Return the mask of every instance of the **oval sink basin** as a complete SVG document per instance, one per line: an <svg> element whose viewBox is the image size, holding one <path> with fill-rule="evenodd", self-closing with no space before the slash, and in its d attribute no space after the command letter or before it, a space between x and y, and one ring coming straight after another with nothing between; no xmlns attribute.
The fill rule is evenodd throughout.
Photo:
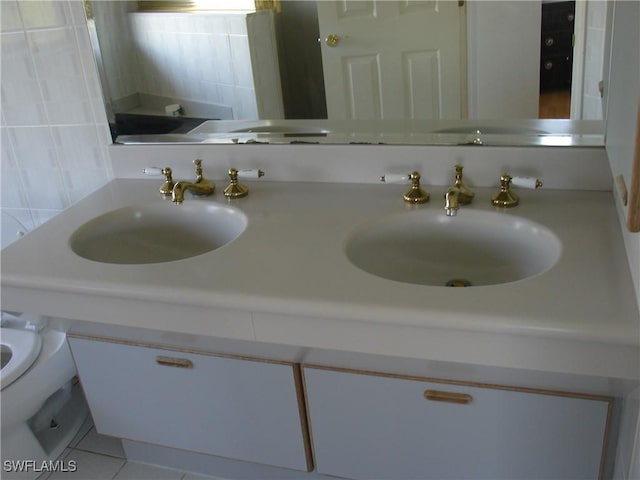
<svg viewBox="0 0 640 480"><path fill-rule="evenodd" d="M477 286L503 284L528 278L540 274L552 267L559 259L561 252L561 242L553 232L541 225L523 218L495 212L484 212L461 209L456 217L447 217L444 212L428 211L400 213L358 228L347 241L346 254L353 265L371 274L394 281L431 286Z"/></svg>
<svg viewBox="0 0 640 480"><path fill-rule="evenodd" d="M159 199L157 203L126 207L112 211L95 218L78 228L70 238L70 247L78 256L98 262L116 264L144 264L168 262L184 259L212 251L234 241L247 227L247 218L239 209L224 205L194 201L177 206L168 201L164 202Z"/></svg>

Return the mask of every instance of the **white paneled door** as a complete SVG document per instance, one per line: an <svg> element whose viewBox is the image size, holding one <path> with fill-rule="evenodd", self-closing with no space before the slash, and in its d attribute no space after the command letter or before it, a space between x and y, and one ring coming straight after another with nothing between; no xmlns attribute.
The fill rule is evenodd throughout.
<svg viewBox="0 0 640 480"><path fill-rule="evenodd" d="M462 45L464 45L464 7L456 1L429 1L349 0L335 1L323 0L317 2L322 49L322 57L329 119L383 119L387 120L408 119L456 119L461 117L461 97L464 93Z"/></svg>

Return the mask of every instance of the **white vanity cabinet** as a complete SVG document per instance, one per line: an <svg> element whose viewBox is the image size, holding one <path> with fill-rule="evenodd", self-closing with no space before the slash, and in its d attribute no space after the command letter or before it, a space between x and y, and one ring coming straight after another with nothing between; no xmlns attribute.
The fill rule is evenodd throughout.
<svg viewBox="0 0 640 480"><path fill-rule="evenodd" d="M383 478L394 479L490 478L495 479L598 479L601 475L601 463L605 446L611 399L477 384L446 383L425 379L305 366L303 370L310 427L317 473L357 479Z"/></svg>
<svg viewBox="0 0 640 480"><path fill-rule="evenodd" d="M294 364L194 353L169 351L165 349L80 338L70 338L69 342L97 430L103 434L179 449L306 471L311 467L299 372L299 366Z"/></svg>

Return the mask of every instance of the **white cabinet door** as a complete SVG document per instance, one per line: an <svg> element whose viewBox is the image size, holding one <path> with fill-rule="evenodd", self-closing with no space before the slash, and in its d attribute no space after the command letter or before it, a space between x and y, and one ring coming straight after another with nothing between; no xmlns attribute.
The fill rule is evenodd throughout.
<svg viewBox="0 0 640 480"><path fill-rule="evenodd" d="M441 479L445 478L538 479L595 479L599 477L610 401L604 398L592 399L428 382L411 379L306 367L303 369L316 467L319 473L359 479ZM442 391L446 401L437 401ZM426 398L425 391L430 391L431 400Z"/></svg>
<svg viewBox="0 0 640 480"><path fill-rule="evenodd" d="M303 427L294 365L203 355L75 338L69 338L70 345L97 430L103 434L160 445L271 465L307 471L308 467L305 431Z"/></svg>

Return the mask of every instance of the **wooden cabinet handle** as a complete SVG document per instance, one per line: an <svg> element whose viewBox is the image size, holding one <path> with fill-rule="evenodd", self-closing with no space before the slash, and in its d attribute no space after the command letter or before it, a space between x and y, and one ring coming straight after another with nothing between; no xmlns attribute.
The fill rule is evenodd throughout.
<svg viewBox="0 0 640 480"><path fill-rule="evenodd" d="M164 366L168 366L180 368L193 368L193 363L191 360L182 358L177 358L165 356L157 356L156 359L157 364Z"/></svg>
<svg viewBox="0 0 640 480"><path fill-rule="evenodd" d="M461 404L469 404L472 400L472 396L467 394L450 392L433 390L427 390L424 392L424 396L427 400Z"/></svg>

